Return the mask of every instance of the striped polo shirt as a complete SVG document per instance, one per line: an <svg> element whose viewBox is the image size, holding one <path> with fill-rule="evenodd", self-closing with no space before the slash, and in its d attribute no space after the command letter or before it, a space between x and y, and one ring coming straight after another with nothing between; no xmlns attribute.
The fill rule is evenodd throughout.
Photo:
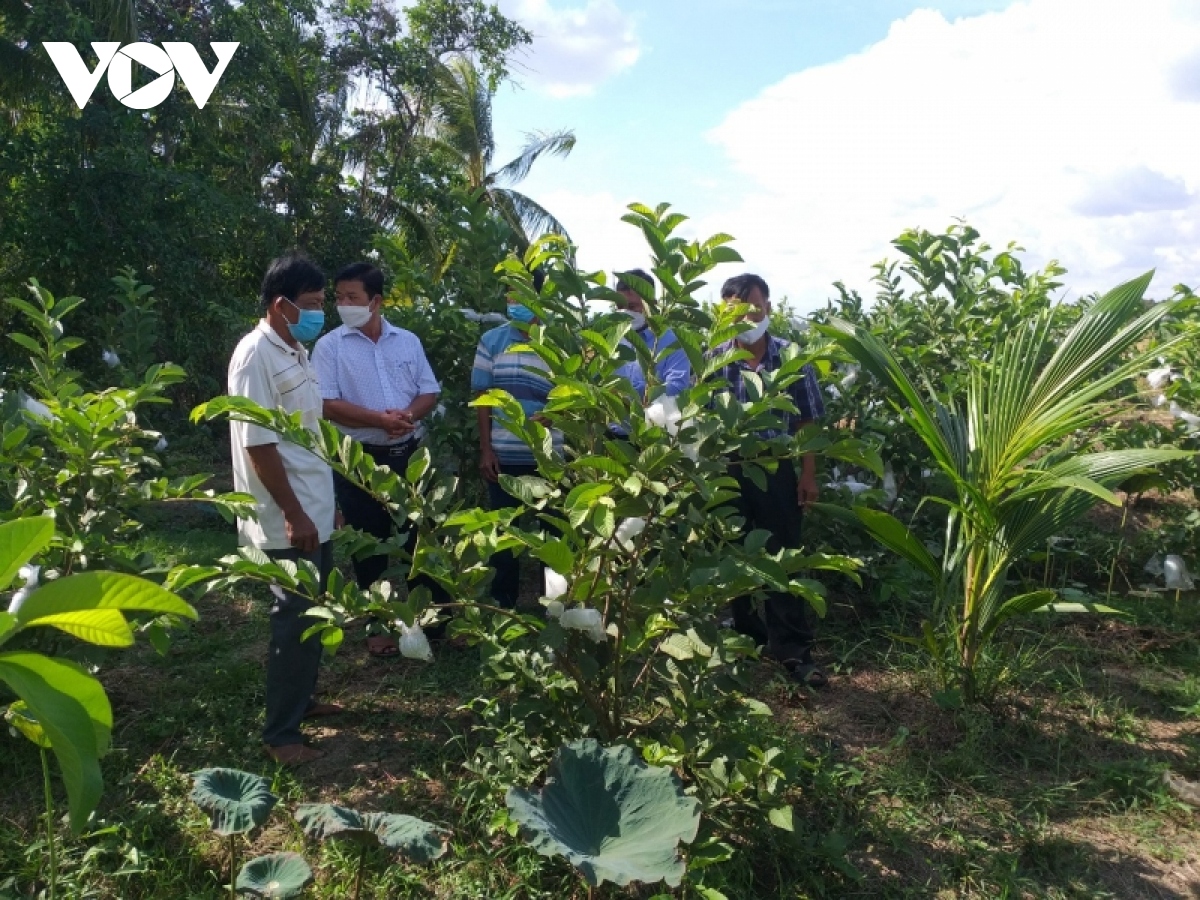
<svg viewBox="0 0 1200 900"><path fill-rule="evenodd" d="M472 372L471 387L474 393L495 389L505 391L521 404L527 418L543 410L552 385L550 381L537 371L546 372L547 368L543 360L532 352L511 352L509 347L526 342L527 337L523 332L507 324L483 333L477 348ZM491 443L498 460L503 465L532 465L536 462L533 454L523 442L500 424L500 409L492 407ZM562 432L552 431L556 451L562 453Z"/></svg>

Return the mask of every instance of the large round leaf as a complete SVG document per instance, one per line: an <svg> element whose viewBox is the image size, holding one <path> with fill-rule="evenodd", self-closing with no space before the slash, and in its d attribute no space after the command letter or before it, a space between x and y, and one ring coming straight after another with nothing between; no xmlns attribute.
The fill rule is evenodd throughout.
<svg viewBox="0 0 1200 900"><path fill-rule="evenodd" d="M238 874L235 885L238 892L257 898L289 898L298 896L313 879L312 870L303 857L296 853L282 852L258 857L246 863Z"/></svg>
<svg viewBox="0 0 1200 900"><path fill-rule="evenodd" d="M264 823L279 798L270 792L268 782L260 776L238 770L225 768L206 768L193 773L194 785L190 798L211 817L211 826L216 833L223 836L247 832Z"/></svg>
<svg viewBox="0 0 1200 900"><path fill-rule="evenodd" d="M384 813L369 813L362 816L365 828L375 835L380 844L414 862L425 863L441 857L446 852L447 842L441 829L423 820L408 815Z"/></svg>
<svg viewBox="0 0 1200 900"><path fill-rule="evenodd" d="M564 855L594 887L608 880L624 887L633 881L652 883L664 879L670 886L678 886L686 869L676 850L680 840L687 844L696 838L700 820L699 801L684 795L680 783L669 769L647 766L627 747L604 748L589 738L561 747L552 761L544 788L538 793L510 787L505 800L511 815L522 827L527 840L543 855Z"/></svg>
<svg viewBox="0 0 1200 900"><path fill-rule="evenodd" d="M301 826L306 836L320 840L335 838L350 839L374 843L376 839L367 829L360 814L351 809L331 804L310 803L298 805L293 816Z"/></svg>
<svg viewBox="0 0 1200 900"><path fill-rule="evenodd" d="M441 830L429 823L411 816L386 813L371 813L361 814L354 810L331 804L300 804L294 815L307 837L323 840L337 838L368 844L378 844L415 862L422 863L437 859L445 853L447 848Z"/></svg>

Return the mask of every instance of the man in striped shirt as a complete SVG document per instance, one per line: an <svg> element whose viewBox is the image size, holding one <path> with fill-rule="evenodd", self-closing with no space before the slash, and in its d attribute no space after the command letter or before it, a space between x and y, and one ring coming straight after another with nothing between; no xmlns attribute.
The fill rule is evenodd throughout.
<svg viewBox="0 0 1200 900"><path fill-rule="evenodd" d="M533 352L514 352L511 348L526 341L528 332L512 323L522 323L526 326L537 321L532 311L510 297L508 307L509 323L483 333L477 348L472 374L471 387L475 395L493 389L506 391L521 405L527 418L535 418L545 406L552 383L539 372L546 372L546 364ZM487 485L490 509L520 507L520 503L498 484L501 473L517 477L537 474L536 462L531 450L516 436L502 426L497 407L477 407L480 442L480 469ZM495 573L492 585L492 597L497 605L510 609L515 607L519 591L519 562L511 551L504 551L491 557ZM540 291L546 275L538 269L533 275L533 289ZM562 433L553 432L556 452L562 451Z"/></svg>
<svg viewBox="0 0 1200 900"><path fill-rule="evenodd" d="M748 531L761 528L772 533L765 549L773 554L783 548L799 549L804 507L818 498L814 456L807 454L802 458L799 478L791 461L781 461L774 473L766 473L765 491L748 478L736 460L730 460L730 472L739 482L740 496L734 504ZM825 674L812 663L811 654L815 636L807 601L785 592L768 591L761 617L748 596L736 598L733 604L734 628L766 645L767 653L781 663L796 680L817 688L828 683ZM737 346L753 354L751 359L734 361L713 373L716 379L726 381L733 396L742 404L748 401L743 375L747 372L773 372L783 364L783 351L791 342L768 334L770 314L769 287L760 276L747 274L727 279L721 290L722 299L731 304L748 304L751 308L744 320L752 328L710 352L715 357ZM797 412L784 414L776 428L767 428L758 435L767 440L792 434L824 414L824 405L813 367L805 364L802 376L787 388Z"/></svg>

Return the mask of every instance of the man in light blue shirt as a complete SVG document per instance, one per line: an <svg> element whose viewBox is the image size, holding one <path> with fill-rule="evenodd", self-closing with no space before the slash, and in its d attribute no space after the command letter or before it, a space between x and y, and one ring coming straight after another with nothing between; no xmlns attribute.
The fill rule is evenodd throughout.
<svg viewBox="0 0 1200 900"><path fill-rule="evenodd" d="M651 276L639 268L621 274L615 290L623 298L617 306L634 320L634 326L627 335L637 334L647 346L655 360L655 377L664 385L666 396L677 396L691 384L691 370L688 358L671 330L667 329L660 335L655 335L646 320L644 299L632 285L636 280L641 282L639 286L653 293L654 282ZM630 382L645 400L648 381L640 363L636 360L622 365L616 373ZM666 351L673 346L674 350Z"/></svg>
<svg viewBox="0 0 1200 900"><path fill-rule="evenodd" d="M364 261L347 266L334 277L337 312L344 323L318 340L312 357L319 377L324 416L343 434L357 440L378 465L386 465L403 477L412 455L418 450L424 427L421 421L436 408L440 389L418 336L389 322L382 314L384 279L380 269ZM335 472L333 489L346 523L382 541L389 538L397 526L387 508L362 489ZM388 555L378 554L354 560L355 577L360 590L369 590L389 567ZM400 653L394 636L379 632L379 622L368 622L368 650L373 656L390 657ZM427 586L435 604L450 602L447 592L432 579L422 573L409 581L409 589ZM416 528L408 527L407 548L411 555L417 540Z"/></svg>

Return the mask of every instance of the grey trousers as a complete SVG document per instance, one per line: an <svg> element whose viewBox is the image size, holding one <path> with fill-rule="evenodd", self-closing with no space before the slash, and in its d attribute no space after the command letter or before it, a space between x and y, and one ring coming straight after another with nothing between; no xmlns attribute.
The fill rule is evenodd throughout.
<svg viewBox="0 0 1200 900"><path fill-rule="evenodd" d="M266 714L262 737L264 742L272 747L303 743L300 725L313 700L323 649L320 640L314 636L303 642L300 637L318 620L303 615L312 604L308 597L285 591L272 591L275 595L270 614L270 636L266 690ZM333 562L332 541L326 541L315 553L303 556L319 568L321 590L325 587ZM265 551L273 559L297 560L302 556L298 549Z"/></svg>

